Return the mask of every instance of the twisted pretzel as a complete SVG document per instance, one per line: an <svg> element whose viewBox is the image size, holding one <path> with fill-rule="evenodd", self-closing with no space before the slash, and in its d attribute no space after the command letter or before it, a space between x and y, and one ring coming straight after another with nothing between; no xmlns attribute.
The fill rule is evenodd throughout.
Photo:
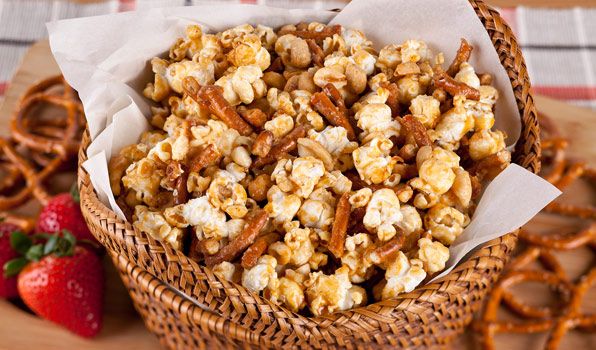
<svg viewBox="0 0 596 350"><path fill-rule="evenodd" d="M577 232L570 234L557 233L550 235L543 235L524 229L520 230L519 240L527 246L510 264L507 271L497 283L487 298L484 309L479 319L473 323L473 329L479 333L482 347L488 350L495 349L494 336L500 333L525 333L548 332L548 339L545 349L557 349L566 332L576 328L593 330L596 325L596 315L588 315L580 313L580 304L586 292L596 281L596 266L594 266L575 283L571 281L558 261L554 252L572 250L587 246L596 252L596 221L592 221L588 226ZM562 190L581 177L596 183L596 171L586 167L584 162L570 162L565 157L565 151L569 142L562 138L554 123L544 115L540 113L539 118L543 135L548 135L542 144L544 164L550 165L550 170L542 174L545 179ZM519 300L509 288L522 282L536 282L546 284L560 296L557 305L539 306L528 305ZM557 201L548 205L544 211L560 215L596 220L596 206L581 206ZM496 316L501 304L522 319L514 321L499 321ZM540 262L546 271L534 271L527 268L534 261Z"/></svg>
<svg viewBox="0 0 596 350"><path fill-rule="evenodd" d="M0 217L25 231L31 231L35 226L35 218L15 215L13 211L33 199L43 206L48 202L51 196L48 187L48 182L52 175L67 168L72 169L76 164L76 157L80 144L81 137L86 125L83 109L76 93L64 80L62 76L58 75L41 81L29 88L21 99L18 108L14 111L10 125L12 139L0 138ZM55 113L49 118L41 113L40 107L49 105L59 107L66 113Z"/></svg>

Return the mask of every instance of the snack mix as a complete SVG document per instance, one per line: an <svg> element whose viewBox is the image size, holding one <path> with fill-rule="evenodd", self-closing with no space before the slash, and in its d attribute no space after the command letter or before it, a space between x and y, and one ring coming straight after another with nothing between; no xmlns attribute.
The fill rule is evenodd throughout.
<svg viewBox="0 0 596 350"><path fill-rule="evenodd" d="M478 74L468 62L472 49L464 39L450 68L442 70L443 54L435 56L424 42L413 40L385 46L379 53L360 31L314 23L283 26L279 31L260 25L243 25L215 34L207 34L193 24L171 48L168 57L150 60L155 77L142 93L157 103L151 121L156 130L143 134L140 143L125 147L109 164L112 189L123 212L135 227L210 267L219 278L236 283L292 311L319 316L406 294L444 268L449 256L448 248L469 223L482 184L491 180L510 163L510 154L505 148L505 132L492 130L498 91L492 86L490 73Z"/></svg>

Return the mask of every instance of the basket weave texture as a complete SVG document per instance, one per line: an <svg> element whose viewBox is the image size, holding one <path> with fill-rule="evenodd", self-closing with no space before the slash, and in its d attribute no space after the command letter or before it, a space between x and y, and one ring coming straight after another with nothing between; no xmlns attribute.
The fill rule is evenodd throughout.
<svg viewBox="0 0 596 350"><path fill-rule="evenodd" d="M469 323L491 285L498 277L516 243L517 231L493 240L444 278L393 299L323 317L305 317L278 306L238 285L217 278L208 267L202 266L168 245L155 240L119 217L99 201L87 173L79 166L79 186L82 210L91 232L106 247L148 328L157 335L164 346L171 349L290 348L306 349L315 348L329 349L424 348L450 341ZM497 12L480 1L470 2L487 31L510 79L518 107L522 124L522 131L512 158L514 162L535 173L539 172L540 162L539 128L527 70L519 47L511 30ZM90 140L86 132L79 156L80 165L87 159L86 152ZM180 293L181 291L202 305L203 309Z"/></svg>

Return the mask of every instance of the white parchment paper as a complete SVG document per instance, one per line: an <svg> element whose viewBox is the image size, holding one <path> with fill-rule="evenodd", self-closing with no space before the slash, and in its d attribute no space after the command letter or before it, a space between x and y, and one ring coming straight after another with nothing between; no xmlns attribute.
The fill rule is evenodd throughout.
<svg viewBox="0 0 596 350"><path fill-rule="evenodd" d="M521 129L519 114L509 80L486 31L467 0L353 0L339 14L322 10L300 9L292 10L252 5L220 5L157 9L104 16L66 20L48 23L51 49L68 83L78 91L84 106L93 143L88 148L88 160L83 165L89 173L100 200L123 218L123 214L116 204L110 187L107 163L110 158L128 144L137 143L142 133L149 129L150 103L140 93L147 83L153 80L149 63L151 58L164 55L179 37L184 37L188 24L200 24L205 32L221 31L244 23L265 25L277 28L284 24L314 21L342 25L360 30L375 43L377 49L389 43L401 44L408 39L417 39L427 42L435 54L443 51L447 64L452 61L463 36L474 46L471 63L479 73L490 72L500 95L496 108L496 128L507 131L509 147L516 142ZM561 193L547 182L516 165L511 165L487 187L471 223L450 248L451 258L443 275L448 273L467 253L479 245L520 227L557 196Z"/></svg>

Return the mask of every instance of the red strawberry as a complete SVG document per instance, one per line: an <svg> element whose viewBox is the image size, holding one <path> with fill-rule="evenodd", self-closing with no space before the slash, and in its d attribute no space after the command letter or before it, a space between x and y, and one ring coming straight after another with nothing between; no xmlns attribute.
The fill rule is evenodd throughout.
<svg viewBox="0 0 596 350"><path fill-rule="evenodd" d="M5 224L0 224L0 266L3 266L7 262L18 257L20 254L11 248L10 237L11 232L20 230L16 226ZM9 298L18 298L17 284L17 280L16 276L6 278L2 275L0 275L0 297Z"/></svg>
<svg viewBox="0 0 596 350"><path fill-rule="evenodd" d="M6 274L13 274L22 268L18 276L18 291L24 303L35 313L44 318L64 326L73 332L84 337L92 337L98 334L102 327L103 307L103 302L105 291L105 278L103 268L99 259L96 255L83 246L75 246L76 240L70 232L65 231L61 234L43 235L48 241L44 244L33 244L32 240L25 242L26 238L21 237L12 241L20 241L20 247L12 246L20 251L29 245L25 257L16 259L6 264L4 268Z"/></svg>
<svg viewBox="0 0 596 350"><path fill-rule="evenodd" d="M76 187L74 187L72 192L60 194L51 199L45 207L41 211L39 215L36 231L38 233L53 233L61 231L65 229L73 233L77 240L89 240L93 242L97 242L87 227L80 209ZM101 249L96 249L93 250L101 253Z"/></svg>

